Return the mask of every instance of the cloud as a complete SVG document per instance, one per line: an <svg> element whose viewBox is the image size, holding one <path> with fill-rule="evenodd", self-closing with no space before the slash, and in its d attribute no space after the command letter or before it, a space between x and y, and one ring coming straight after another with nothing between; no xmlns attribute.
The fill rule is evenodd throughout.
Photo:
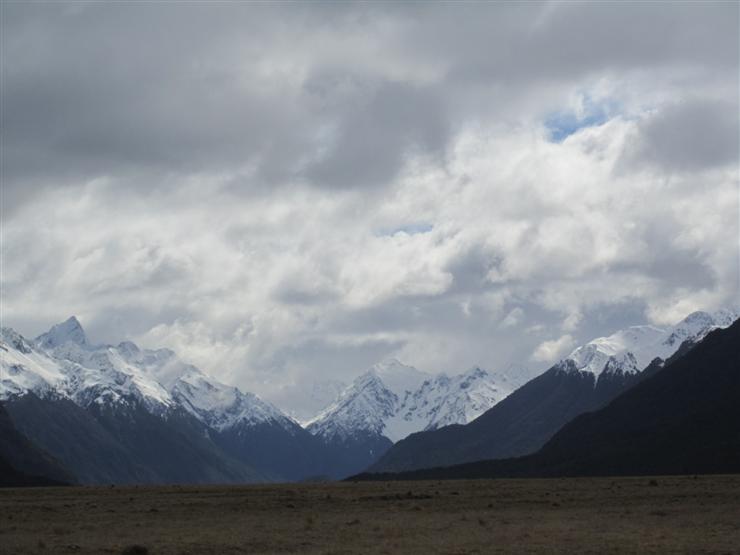
<svg viewBox="0 0 740 555"><path fill-rule="evenodd" d="M552 362L564 355L577 344L571 335L566 334L557 339L545 341L538 345L532 355L532 360L539 362Z"/></svg>
<svg viewBox="0 0 740 555"><path fill-rule="evenodd" d="M668 323L695 309L720 307L738 297L737 110L737 4L602 4L552 3L450 5L300 4L3 4L2 322L32 336L75 313L97 341L132 339L152 347L167 346L230 383L276 398L315 380L348 380L378 359L392 355L426 370L454 372L476 364L496 370L532 358L544 368L563 348L641 321Z"/></svg>
<svg viewBox="0 0 740 555"><path fill-rule="evenodd" d="M521 322L524 315L524 311L520 307L516 307L510 311L502 321L501 324L502 327L512 327L516 326Z"/></svg>
<svg viewBox="0 0 740 555"><path fill-rule="evenodd" d="M432 89L385 81L375 88L373 82L365 85L372 90L353 102L347 113L339 115L339 121L327 142L326 152L304 170L309 180L318 186L343 189L359 187L388 185L402 167L407 156L425 154L442 161L451 134L442 98Z"/></svg>

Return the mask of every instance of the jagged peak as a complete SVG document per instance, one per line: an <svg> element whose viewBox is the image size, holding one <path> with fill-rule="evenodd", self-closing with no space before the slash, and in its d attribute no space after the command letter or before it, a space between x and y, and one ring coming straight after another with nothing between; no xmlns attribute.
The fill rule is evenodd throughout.
<svg viewBox="0 0 740 555"><path fill-rule="evenodd" d="M558 371L569 372L567 373L574 372L578 372L579 370L574 360L570 358L566 358L556 363L555 367Z"/></svg>
<svg viewBox="0 0 740 555"><path fill-rule="evenodd" d="M32 349L32 345L27 339L10 327L2 327L0 330L0 338L7 343L13 348L22 353L26 354L30 353Z"/></svg>
<svg viewBox="0 0 740 555"><path fill-rule="evenodd" d="M337 401L340 401L349 397L353 397L366 390L388 390L388 388L379 375L371 369L356 378L338 397Z"/></svg>
<svg viewBox="0 0 740 555"><path fill-rule="evenodd" d="M571 371L589 372L597 376L606 370L613 371L639 372L646 367L656 358L667 359L687 340L694 342L700 341L713 329L729 326L740 316L740 312L733 307L712 311L694 311L673 326L661 327L650 325L629 326L608 336L596 338L574 349L565 359L572 361L574 367ZM555 366L562 370L567 370L568 366L562 361Z"/></svg>
<svg viewBox="0 0 740 555"><path fill-rule="evenodd" d="M141 354L141 349L134 343L130 341L123 341L118 344L116 348L125 358L133 358Z"/></svg>
<svg viewBox="0 0 740 555"><path fill-rule="evenodd" d="M712 312L704 311L696 311L691 313L672 328L672 331L664 341L664 345L678 346L688 339L696 341L701 340L708 332L717 327L727 327L740 317L740 311L732 307L725 309L720 309Z"/></svg>
<svg viewBox="0 0 740 555"><path fill-rule="evenodd" d="M617 373L636 373L640 371L637 360L631 352L627 352L614 355L609 357L602 371L602 374Z"/></svg>
<svg viewBox="0 0 740 555"><path fill-rule="evenodd" d="M47 349L51 349L70 342L82 346L88 346L89 344L83 328L76 316L72 316L66 320L51 327L49 331L37 337L35 341L41 347Z"/></svg>
<svg viewBox="0 0 740 555"><path fill-rule="evenodd" d="M682 325L714 325L727 326L740 317L740 309L735 307L730 307L711 311L707 311L701 310L692 312L678 323L675 327L679 327Z"/></svg>

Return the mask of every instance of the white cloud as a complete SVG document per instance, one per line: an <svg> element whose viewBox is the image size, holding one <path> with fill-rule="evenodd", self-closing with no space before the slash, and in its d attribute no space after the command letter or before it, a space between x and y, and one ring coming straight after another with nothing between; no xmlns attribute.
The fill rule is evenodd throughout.
<svg viewBox="0 0 740 555"><path fill-rule="evenodd" d="M456 371L477 364L496 369L531 358L545 365L571 346L643 318L656 323L673 322L694 309L717 307L738 299L738 157L694 156L688 166L668 164L691 140L677 140L650 163L656 136L689 130L698 113L713 116L702 129L726 131L714 108L737 102L737 63L722 45L736 42L737 30L718 6L689 15L682 6L599 11L584 6L581 18L570 18L575 6L550 5L542 18L535 4L489 13L487 5L471 16L435 5L410 15L404 10L332 5L289 14L265 6L252 36L241 27L249 6L188 16L166 44L136 27L137 11L125 6L82 10L100 25L88 26L73 13L58 21L40 8L17 32L7 53L21 69L9 78L7 142L2 229L2 322L32 335L73 313L102 342L131 338L149 346L169 346L208 371L268 396L287 384L351 377L379 358L392 355L428 370ZM610 106L607 122L577 130L559 143L551 142L545 123L549 113L568 110L583 114L586 97ZM629 48L597 42L592 28L643 22ZM102 67L89 58L91 37L122 54L119 63ZM580 42L585 32L596 41L577 56L565 56L553 46ZM677 40L655 42L649 31L667 17ZM22 45L47 36L34 57L23 57ZM695 49L687 52L684 30L695 30ZM513 44L520 48L518 58L495 56ZM160 5L151 17L168 22L168 8ZM122 74L137 87L116 89ZM126 50L133 36L146 53ZM40 113L54 116L32 126Z"/></svg>
<svg viewBox="0 0 740 555"><path fill-rule="evenodd" d="M571 335L567 334L556 339L545 341L538 345L532 355L531 359L538 362L545 362L549 363L555 361L562 356L575 346L575 340Z"/></svg>

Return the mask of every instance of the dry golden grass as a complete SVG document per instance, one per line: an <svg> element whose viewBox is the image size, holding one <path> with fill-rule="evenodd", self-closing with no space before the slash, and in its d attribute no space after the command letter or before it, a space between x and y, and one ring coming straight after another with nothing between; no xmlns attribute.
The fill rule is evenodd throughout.
<svg viewBox="0 0 740 555"><path fill-rule="evenodd" d="M305 484L227 487L137 487L0 490L0 553L174 554L293 553L329 554L352 553L444 553L451 554L513 552L542 553L740 553L740 476L691 477L367 483Z"/></svg>

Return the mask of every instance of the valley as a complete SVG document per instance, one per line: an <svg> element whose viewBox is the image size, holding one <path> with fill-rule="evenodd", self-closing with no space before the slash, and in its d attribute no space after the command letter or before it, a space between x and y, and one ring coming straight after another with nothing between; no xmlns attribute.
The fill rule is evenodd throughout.
<svg viewBox="0 0 740 555"><path fill-rule="evenodd" d="M0 553L161 554L300 553L440 553L459 554L511 552L542 553L734 553L740 543L740 476L709 476L452 481L296 484L237 486L82 487L3 490L0 495Z"/></svg>

